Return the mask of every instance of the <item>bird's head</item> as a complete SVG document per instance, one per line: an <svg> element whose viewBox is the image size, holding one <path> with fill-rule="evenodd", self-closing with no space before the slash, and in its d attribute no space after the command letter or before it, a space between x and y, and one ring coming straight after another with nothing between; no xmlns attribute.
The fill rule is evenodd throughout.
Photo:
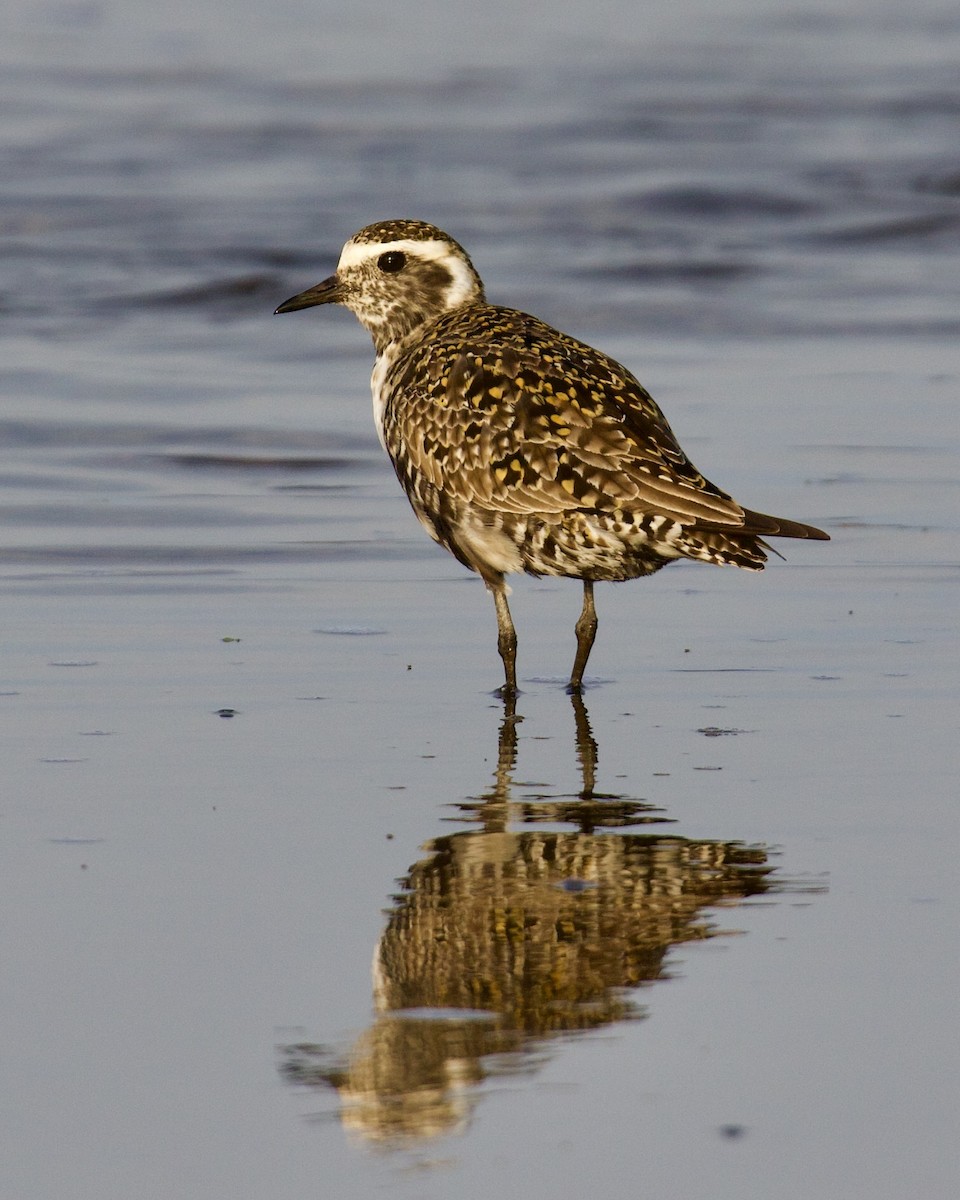
<svg viewBox="0 0 960 1200"><path fill-rule="evenodd" d="M372 336L378 352L449 312L466 305L484 302L483 285L468 255L457 242L433 225L411 220L392 220L368 226L356 233L344 246L334 275L282 303L275 312L286 313L326 303L339 303L351 310Z"/></svg>

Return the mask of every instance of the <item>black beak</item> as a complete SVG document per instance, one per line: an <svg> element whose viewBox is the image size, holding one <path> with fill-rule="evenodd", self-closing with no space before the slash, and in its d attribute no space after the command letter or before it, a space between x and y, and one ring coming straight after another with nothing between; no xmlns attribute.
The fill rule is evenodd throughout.
<svg viewBox="0 0 960 1200"><path fill-rule="evenodd" d="M275 311L275 315L299 310L323 304L340 302L344 296L338 276L334 275L320 283L292 297L281 304Z"/></svg>

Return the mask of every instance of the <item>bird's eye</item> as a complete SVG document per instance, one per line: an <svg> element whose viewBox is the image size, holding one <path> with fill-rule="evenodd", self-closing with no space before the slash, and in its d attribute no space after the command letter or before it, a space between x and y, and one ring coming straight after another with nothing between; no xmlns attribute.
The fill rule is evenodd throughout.
<svg viewBox="0 0 960 1200"><path fill-rule="evenodd" d="M377 264L379 269L385 273L395 273L401 270L406 264L406 258L405 254L399 251L390 251L379 256Z"/></svg>

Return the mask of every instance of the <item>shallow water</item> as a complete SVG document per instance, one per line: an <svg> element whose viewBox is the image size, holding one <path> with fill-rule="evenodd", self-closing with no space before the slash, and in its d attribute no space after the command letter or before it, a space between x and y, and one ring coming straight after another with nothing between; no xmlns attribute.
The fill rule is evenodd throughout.
<svg viewBox="0 0 960 1200"><path fill-rule="evenodd" d="M650 1194L891 1200L957 1195L956 927L958 385L960 23L952 6L691 4L643 12L628 6L410 4L388 16L371 4L255 7L204 0L189 6L19 5L3 46L0 221L5 237L0 475L3 673L0 679L3 1106L0 1188L16 1198L419 1196ZM494 300L525 307L623 358L653 391L700 469L748 505L827 527L831 544L788 544L762 577L683 564L632 586L598 588L599 629L582 710L565 695L579 588L563 580L516 581L522 695L513 720L490 690L500 681L492 607L480 584L421 535L377 443L369 413L367 337L346 312L270 317L278 301L329 274L343 240L368 220L402 214L436 221L468 246Z"/></svg>

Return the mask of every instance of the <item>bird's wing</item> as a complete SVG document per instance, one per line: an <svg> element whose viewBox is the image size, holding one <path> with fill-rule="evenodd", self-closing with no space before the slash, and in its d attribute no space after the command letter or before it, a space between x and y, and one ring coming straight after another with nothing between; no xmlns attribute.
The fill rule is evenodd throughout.
<svg viewBox="0 0 960 1200"><path fill-rule="evenodd" d="M439 489L472 504L501 511L559 513L580 509L618 510L662 515L686 526L702 524L717 528L743 528L744 509L703 477L684 454L660 409L634 376L614 360L524 314L490 307L471 318L469 339L453 324L398 361L385 416L386 441L396 463L399 449L412 471Z"/></svg>

